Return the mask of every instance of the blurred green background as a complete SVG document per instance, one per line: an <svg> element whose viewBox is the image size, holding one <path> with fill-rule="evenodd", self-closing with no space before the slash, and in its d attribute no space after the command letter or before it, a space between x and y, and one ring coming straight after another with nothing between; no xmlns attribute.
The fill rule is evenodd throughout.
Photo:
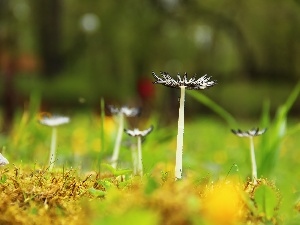
<svg viewBox="0 0 300 225"><path fill-rule="evenodd" d="M10 120L16 108L23 108L32 93L40 95L43 111L53 111L58 108L69 109L98 108L100 98L104 97L107 102L145 106L146 110L152 109L170 111L177 115L177 103L178 91L152 85L151 71L166 71L175 76L178 72L201 76L207 74L218 80L218 86L205 91L206 95L225 108L236 117L257 118L261 111L263 101L270 100L272 113L284 101L299 78L300 68L300 0L247 1L231 0L226 1L214 0L196 0L192 1L168 0L84 1L66 0L0 0L0 86L1 106L4 111L4 121ZM198 104L192 99L187 100L187 116L210 112L207 108ZM298 100L292 110L294 114L299 113L300 104Z"/></svg>
<svg viewBox="0 0 300 225"><path fill-rule="evenodd" d="M87 0L83 1L69 0L0 0L0 150L10 161L10 166L29 163L46 166L50 142L51 129L37 123L41 112L60 113L71 117L71 123L59 128L57 144L57 167L67 167L82 168L82 171L97 170L99 162L108 162L111 156L117 129L117 121L111 115L100 117L100 98L107 104L139 106L143 107L142 118L127 121L126 128L136 126L142 129L154 124L154 130L143 144L144 164L145 173L154 174L164 172L172 177L171 172L174 168L177 126L179 90L152 84L153 78L150 72L168 71L174 78L177 73L202 76L207 74L219 84L205 91L194 91L187 93L185 102L184 171L185 175L197 174L198 179L225 177L234 174L244 181L250 174L250 165L248 140L238 138L230 133L230 128L246 130L257 126L269 128L266 134L255 139L259 175L273 179L277 184L284 198L291 200L284 202L291 213L293 203L300 200L299 170L295 170L299 165L300 127L299 123L300 103L299 98L300 86L294 89L299 80L300 68L300 0L253 0L249 1L231 0L128 0L124 1L108 0ZM129 144L135 142L124 134L120 158L120 168L132 168ZM213 101L203 100L206 96Z"/></svg>

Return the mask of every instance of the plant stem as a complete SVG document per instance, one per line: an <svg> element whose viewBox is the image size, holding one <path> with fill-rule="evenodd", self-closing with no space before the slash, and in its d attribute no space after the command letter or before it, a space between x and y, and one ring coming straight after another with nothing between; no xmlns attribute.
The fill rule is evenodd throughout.
<svg viewBox="0 0 300 225"><path fill-rule="evenodd" d="M99 153L100 151L99 155L98 160L98 168L100 168L101 158L102 155L105 150L105 136L104 132L105 114L105 103L103 98L101 98L100 103L100 118L101 122L100 129L100 133L101 147Z"/></svg>
<svg viewBox="0 0 300 225"><path fill-rule="evenodd" d="M137 141L138 157L138 173L142 178L143 174L143 169L142 156L141 141L141 136L137 136Z"/></svg>
<svg viewBox="0 0 300 225"><path fill-rule="evenodd" d="M183 148L183 144L184 126L184 110L185 92L185 86L180 86L181 92L180 100L179 113L178 126L177 143L176 157L175 172L175 180L183 178L182 177L182 164Z"/></svg>
<svg viewBox="0 0 300 225"><path fill-rule="evenodd" d="M57 128L55 127L53 127L52 130L51 144L50 148L49 163L49 170L50 172L53 168L55 160L56 154L56 146L57 132Z"/></svg>
<svg viewBox="0 0 300 225"><path fill-rule="evenodd" d="M124 128L124 117L123 113L119 113L118 115L119 123L119 128L117 134L116 140L112 157L112 166L115 170L116 169L119 155L120 148L121 144L122 136Z"/></svg>
<svg viewBox="0 0 300 225"><path fill-rule="evenodd" d="M251 135L250 137L250 153L251 157L252 171L252 179L254 184L257 184L257 169L255 156L254 145L253 137Z"/></svg>

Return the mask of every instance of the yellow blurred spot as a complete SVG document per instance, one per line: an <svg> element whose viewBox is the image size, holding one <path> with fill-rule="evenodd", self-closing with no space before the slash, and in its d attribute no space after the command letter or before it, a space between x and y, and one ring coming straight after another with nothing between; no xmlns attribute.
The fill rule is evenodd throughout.
<svg viewBox="0 0 300 225"><path fill-rule="evenodd" d="M240 185L236 182L224 181L225 182L220 182L216 184L209 187L205 194L203 202L203 213L206 219L210 222L215 225L233 225L238 223L241 218L243 211L242 197L242 193Z"/></svg>
<svg viewBox="0 0 300 225"><path fill-rule="evenodd" d="M92 143L92 147L91 145L92 150L96 152L100 152L101 146L101 142L100 138L97 138L93 140Z"/></svg>
<svg viewBox="0 0 300 225"><path fill-rule="evenodd" d="M86 130L82 128L78 128L74 130L72 134L72 148L75 153L79 155L80 155L84 154L87 150L86 142L87 137Z"/></svg>
<svg viewBox="0 0 300 225"><path fill-rule="evenodd" d="M152 176L154 177L161 178L161 177L168 178L172 178L170 179L174 180L174 173L175 165L172 163L166 163L160 162L156 164L151 173Z"/></svg>
<svg viewBox="0 0 300 225"><path fill-rule="evenodd" d="M116 130L116 124L114 120L113 121L113 117L105 117L104 124L104 131L106 135L110 136L114 134Z"/></svg>
<svg viewBox="0 0 300 225"><path fill-rule="evenodd" d="M177 140L178 139L174 138L170 141L169 146L169 148L172 149L174 149L175 152L177 145Z"/></svg>
<svg viewBox="0 0 300 225"><path fill-rule="evenodd" d="M214 161L217 163L222 163L226 162L228 157L225 151L220 151L222 150L218 151L214 154Z"/></svg>

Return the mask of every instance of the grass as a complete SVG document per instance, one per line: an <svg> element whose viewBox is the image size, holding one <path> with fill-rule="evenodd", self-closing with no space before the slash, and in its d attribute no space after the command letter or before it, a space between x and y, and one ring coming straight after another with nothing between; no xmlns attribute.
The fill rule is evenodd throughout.
<svg viewBox="0 0 300 225"><path fill-rule="evenodd" d="M130 178L126 169L131 169L131 157L130 150L123 146L120 153L121 162L119 167L124 169L125 179L119 178L124 172L115 173L104 166L99 169L96 162L100 153L103 164L111 154L116 130L115 124L110 118L106 118L107 127L105 131L107 149L102 149L98 129L100 119L97 115L77 114L72 117L72 123L60 130L60 135L58 139L58 161L52 173L47 170L48 146L50 140L47 129L35 122L28 122L17 144L11 145L14 133L7 137L5 154L13 164L0 169L1 185L1 201L0 210L1 216L0 224L28 224L28 221L35 221L38 225L42 220L44 224L115 224L121 221L125 224L215 224L208 221L213 221L217 224L227 224L222 220L214 220L229 215L234 225L235 214L231 211L224 215L213 212L209 207L220 207L217 212L223 212L222 207L231 207L237 211L236 204L231 204L229 199L215 200L217 196L232 192L230 184L234 183L236 188L243 190L241 196L244 196L239 207L242 212L242 220L252 220L254 225L266 220L275 225L279 220L284 220L284 224L292 224L293 218L298 218L298 212L292 209L297 206L299 195L300 186L297 179L300 173L294 170L299 162L300 152L295 151L300 141L296 138L300 132L298 124L290 123L291 135L284 138L282 151L279 157L279 162L271 178L266 181L268 189L260 191L270 196L279 195L275 200L276 207L281 198L280 208L271 213L265 214L264 209L252 205L251 194L246 192L247 177L251 175L251 167L248 155L248 143L235 137L221 120L209 117L199 120L187 121L185 136L185 146L187 150L184 158L183 165L186 169L184 180L176 183L173 181L174 159L176 144L176 127L167 127L174 133L167 133L167 128L162 128L151 134L143 145L145 175L142 180L138 177ZM202 207L206 200L210 202L208 209ZM261 151L257 148L257 156L262 155ZM255 216L249 217L250 212L255 212ZM220 181L224 190L218 187ZM258 137L255 143L262 141ZM239 197L231 196L230 198L237 198L239 203ZM90 222L86 223L86 218L90 218ZM21 124L16 121L15 127Z"/></svg>
<svg viewBox="0 0 300 225"><path fill-rule="evenodd" d="M143 161L145 174L142 178L130 176L132 167L130 147L125 144L121 146L119 167L116 171L107 164L112 153L118 124L110 117L103 117L92 112L77 112L70 115L72 123L61 127L57 141L57 161L51 173L47 166L49 142L50 144L49 130L37 122L37 100L26 110L16 115L12 130L9 135L0 134L1 146L5 146L3 154L11 162L8 166L0 168L0 224L88 224L95 225L102 224L111 225L119 223L125 224L205 224L297 224L300 218L300 185L298 181L300 173L298 169L300 155L299 147L300 121L288 117L288 113L299 93L298 85L280 108L273 119L268 114L268 104L264 107L260 124L256 121L240 121L242 128L251 128L258 125L268 126L268 135L255 138L256 154L258 161L258 186L248 181L251 176L251 167L248 142L233 135L230 131L232 124L238 124L231 115L215 103L205 99L207 106L217 113L215 117L203 116L199 118L187 118L185 123L184 146L186 150L183 159L184 174L182 181L174 182L174 177L176 142L176 120L171 126L161 127L155 116L146 121L145 127L153 123L155 129L143 144ZM265 165L269 158L273 161ZM123 142L130 142L129 138Z"/></svg>

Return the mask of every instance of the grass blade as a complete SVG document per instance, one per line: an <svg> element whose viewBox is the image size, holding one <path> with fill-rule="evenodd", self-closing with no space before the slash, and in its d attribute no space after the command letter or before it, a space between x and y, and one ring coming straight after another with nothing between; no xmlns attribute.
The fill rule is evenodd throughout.
<svg viewBox="0 0 300 225"><path fill-rule="evenodd" d="M275 118L268 132L262 138L261 147L262 159L259 170L263 176L269 176L273 171L277 163L281 147L282 141L285 135L286 135L286 131L287 115L299 95L300 91L300 83L298 83L294 89L288 97L285 103L278 108Z"/></svg>
<svg viewBox="0 0 300 225"><path fill-rule="evenodd" d="M194 91L187 91L187 94L194 98L195 99L199 102L203 104L209 108L224 119L230 127L236 127L237 125L237 123L233 116L229 113L223 108L219 105L206 96L200 92Z"/></svg>
<svg viewBox="0 0 300 225"><path fill-rule="evenodd" d="M101 158L103 157L101 157L105 150L105 136L104 131L105 115L105 103L103 98L101 98L100 103L100 133L101 147L98 160L98 166L97 166L99 169L101 162Z"/></svg>

